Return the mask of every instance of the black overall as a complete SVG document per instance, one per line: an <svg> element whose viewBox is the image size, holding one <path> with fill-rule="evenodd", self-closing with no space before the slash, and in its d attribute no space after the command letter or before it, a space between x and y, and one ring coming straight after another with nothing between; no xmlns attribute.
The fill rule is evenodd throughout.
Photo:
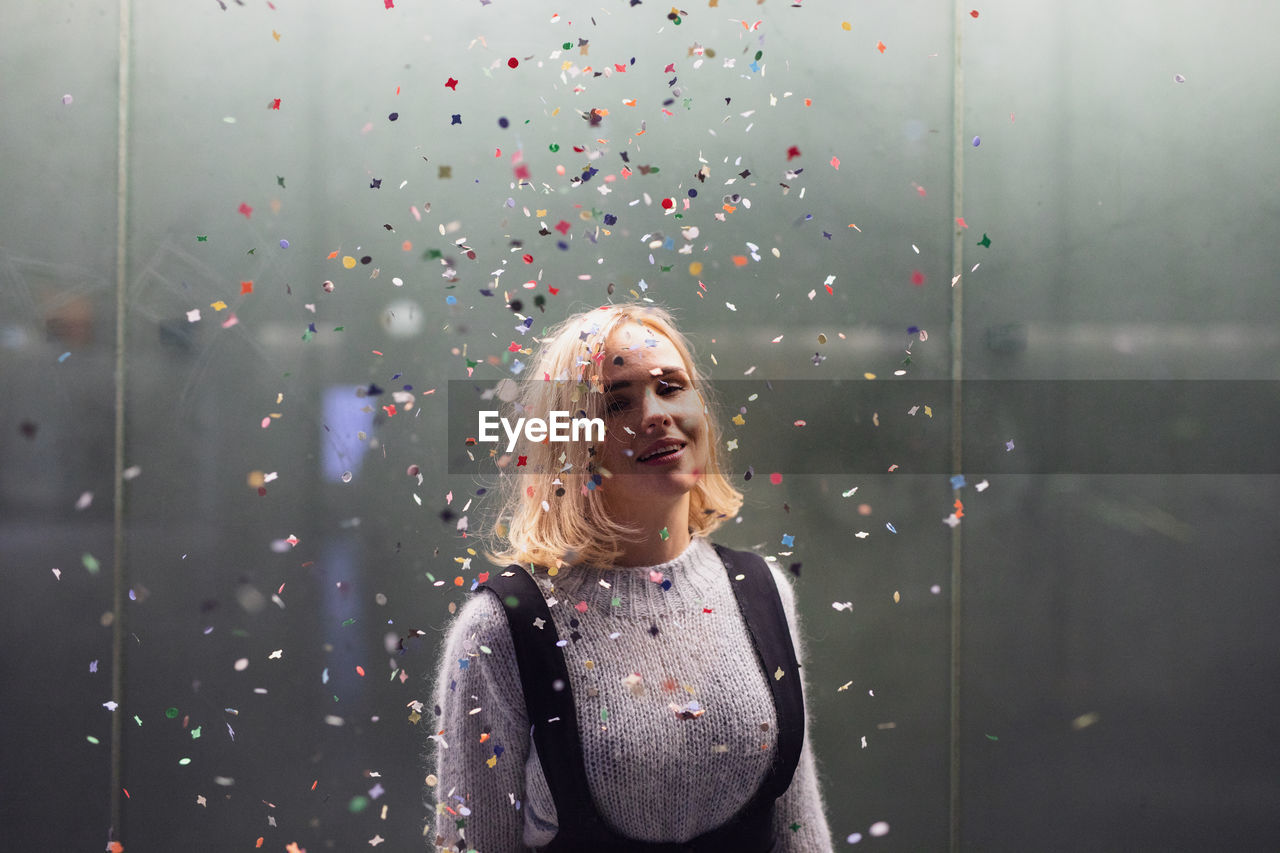
<svg viewBox="0 0 1280 853"><path fill-rule="evenodd" d="M756 794L729 822L684 843L643 842L622 837L605 822L596 809L586 777L576 709L564 656L546 601L532 576L518 564L499 574L491 573L488 581L477 588L493 591L503 604L513 639L532 735L555 804L559 828L555 837L539 853L570 853L612 851L619 853L692 853L732 851L743 853L768 853L775 843L771 825L774 801L787 791L800 758L804 729L804 712L799 667L781 600L767 564L759 555L715 546L727 572L759 661L771 691L778 723L778 739L772 765ZM533 623L539 616L545 624L540 630ZM552 685L557 681L564 686L558 692ZM779 668L784 677L774 678Z"/></svg>

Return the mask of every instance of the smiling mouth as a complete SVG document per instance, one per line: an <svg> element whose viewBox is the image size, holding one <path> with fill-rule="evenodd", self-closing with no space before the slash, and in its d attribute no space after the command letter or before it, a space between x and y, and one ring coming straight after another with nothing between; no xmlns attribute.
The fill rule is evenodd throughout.
<svg viewBox="0 0 1280 853"><path fill-rule="evenodd" d="M658 461L674 455L680 452L686 445L683 443L674 443L647 454L637 459L638 462L643 462Z"/></svg>

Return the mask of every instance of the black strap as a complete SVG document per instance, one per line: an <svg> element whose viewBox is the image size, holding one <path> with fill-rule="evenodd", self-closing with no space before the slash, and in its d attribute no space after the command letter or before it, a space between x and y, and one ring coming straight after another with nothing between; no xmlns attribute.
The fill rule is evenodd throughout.
<svg viewBox="0 0 1280 853"><path fill-rule="evenodd" d="M768 850L771 846L770 828L773 802L788 790L800 757L804 732L804 711L799 668L782 602L766 562L757 554L716 546L771 691L779 727L773 765L752 799L727 823L684 844L647 843L625 838L609 827L596 809L585 774L581 738L566 664L550 612L535 579L522 567L514 564L501 574L493 575L478 588L493 591L504 605L513 639L532 735L557 811L560 830L546 851L612 850L621 853L673 853L677 851Z"/></svg>
<svg viewBox="0 0 1280 853"><path fill-rule="evenodd" d="M779 728L774 767L754 799L770 804L787 791L799 761L803 743L805 719L800 669L780 595L767 564L762 557L752 552L738 551L715 545L715 549L724 564L757 654L772 693Z"/></svg>
<svg viewBox="0 0 1280 853"><path fill-rule="evenodd" d="M490 578L478 589L488 589L497 594L505 609L513 642L534 743L559 816L582 810L599 815L594 808L582 808L593 803L585 774L581 740L577 725L576 707L564 656L559 645L558 633L541 590L531 574L518 564L513 564L500 574L490 573Z"/></svg>

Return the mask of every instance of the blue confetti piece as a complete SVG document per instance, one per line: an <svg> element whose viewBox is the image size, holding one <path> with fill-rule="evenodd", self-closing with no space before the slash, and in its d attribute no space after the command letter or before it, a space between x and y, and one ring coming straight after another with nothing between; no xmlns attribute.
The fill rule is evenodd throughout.
<svg viewBox="0 0 1280 853"><path fill-rule="evenodd" d="M668 579L664 579L661 585L663 590L669 590L672 585L671 581Z"/></svg>
<svg viewBox="0 0 1280 853"><path fill-rule="evenodd" d="M787 546L792 546L794 542L794 537L790 534L784 534L781 539L782 543Z"/></svg>
<svg viewBox="0 0 1280 853"><path fill-rule="evenodd" d="M950 482L953 489L959 489L967 485L963 475L956 475L951 478Z"/></svg>
<svg viewBox="0 0 1280 853"><path fill-rule="evenodd" d="M456 305L457 301L456 297L450 294L446 296L446 305Z"/></svg>
<svg viewBox="0 0 1280 853"><path fill-rule="evenodd" d="M896 528L890 523L886 523L886 528L892 533L896 534L897 532Z"/></svg>
<svg viewBox="0 0 1280 853"><path fill-rule="evenodd" d="M981 143L981 140L979 136L974 136L972 142L973 147L979 147Z"/></svg>
<svg viewBox="0 0 1280 853"><path fill-rule="evenodd" d="M288 249L290 244L287 239L281 239L279 242L280 248L284 249Z"/></svg>
<svg viewBox="0 0 1280 853"><path fill-rule="evenodd" d="M66 359L70 357L71 353L69 352L65 352L58 357L58 362L61 363L65 361Z"/></svg>

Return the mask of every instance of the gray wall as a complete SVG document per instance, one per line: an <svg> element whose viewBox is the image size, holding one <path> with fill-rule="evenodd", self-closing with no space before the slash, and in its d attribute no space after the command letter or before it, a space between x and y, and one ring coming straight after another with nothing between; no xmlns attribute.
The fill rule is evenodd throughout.
<svg viewBox="0 0 1280 853"><path fill-rule="evenodd" d="M1275 3L992 3L971 9L938 2L787 5L730 0L690 8L677 26L660 3L381 3L135 2L16 5L5 13L0 186L0 567L4 569L2 826L12 849L87 849L117 837L128 850L191 849L360 849L378 835L395 851L421 845L425 725L410 725L408 703L425 700L439 632L465 593L452 582L468 547L455 516L482 524L484 475L445 466L449 398L473 360L479 385L507 376L515 324L505 290L543 325L634 290L676 309L716 380L761 380L747 417L732 463L748 502L719 540L798 563L815 742L835 841L886 850L1276 849L1277 780L1277 471L1247 464L1275 444L1273 431L1242 441L1231 473L1184 474L1187 423L1156 407L1104 427L1063 413L1033 429L1014 416L989 436L951 418L965 387L929 384L933 417L885 430L884 468L852 468L793 424L866 423L840 394L782 404L787 381L1073 380L1086 398L1094 380L1168 381L1280 380L1280 182ZM1111 473L971 470L951 444L1117 448L1120 431L1149 435L1157 461ZM740 475L782 446L782 484ZM1280 413L1269 384L1235 408ZM1209 436L1228 412L1196 411L1191 426ZM911 461L942 449L953 468L917 471ZM380 407L408 384L414 404L390 417ZM678 220L659 201L699 191ZM530 185L513 184L515 151L530 168ZM251 472L277 473L259 495ZM746 197L719 220L723 195ZM941 523L962 500L960 525Z"/></svg>

